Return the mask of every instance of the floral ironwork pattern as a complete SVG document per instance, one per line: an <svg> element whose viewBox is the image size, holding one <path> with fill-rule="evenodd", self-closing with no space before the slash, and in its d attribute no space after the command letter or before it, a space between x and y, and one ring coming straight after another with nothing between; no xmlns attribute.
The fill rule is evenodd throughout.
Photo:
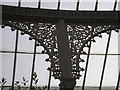
<svg viewBox="0 0 120 90"><path fill-rule="evenodd" d="M51 68L48 68L49 71L50 69L53 73L53 76L57 79L61 78L61 72L59 62L58 46L57 41L56 29L56 25L55 24L47 23L40 23L24 22L25 23L19 22L10 21L6 23L5 24L4 22L5 26L10 26L12 31L16 30L20 30L21 31L21 35L25 34L29 34L30 36L29 40L34 39L37 41L37 45L39 46L43 46L45 50L41 53L45 53L49 55L49 58L45 60L51 62ZM68 34L69 46L71 50L72 56L71 55L72 68L72 72L73 78L74 78L78 79L81 75L80 76L80 71L84 71L84 68L81 67L79 63L84 62L84 61L81 57L80 59L80 55L85 54L87 55L87 53L83 51L84 46L89 48L89 41L91 41L95 42L94 37L99 36L100 38L102 37L101 33L109 33L109 30L114 30L118 32L118 28L115 27L117 26L109 25L95 26L87 25L77 25L69 24L66 26ZM4 25L1 26L4 27Z"/></svg>

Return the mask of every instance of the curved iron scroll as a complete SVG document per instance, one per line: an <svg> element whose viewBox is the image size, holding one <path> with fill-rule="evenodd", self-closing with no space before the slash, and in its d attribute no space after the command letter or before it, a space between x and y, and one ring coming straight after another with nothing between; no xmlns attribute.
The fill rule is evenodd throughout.
<svg viewBox="0 0 120 90"><path fill-rule="evenodd" d="M45 60L48 61L50 61L52 67L48 69L51 70L53 72L53 76L57 79L60 79L61 77L61 71L59 63L58 47L57 43L56 26L55 24L47 23L41 23L23 22L9 21L7 22L3 21L3 23L2 27L6 26L10 26L12 31L16 29L21 31L21 34L27 34L29 35L31 39L35 39L37 41L37 45L43 46L45 50L44 54L45 53L47 53L49 55L49 59ZM72 78L78 79L81 75L80 76L80 71L84 71L84 67L83 69L80 65L81 62L85 62L84 61L80 56L80 55L84 54L88 54L83 51L84 46L85 47L89 47L89 41L91 41L95 42L94 37L98 37L96 36L102 37L101 33L109 33L110 30L115 30L117 32L119 31L120 27L116 25L98 25L94 26L90 25L80 25L68 24L67 26L67 30L69 42L69 44L71 51L72 55L71 59L72 65Z"/></svg>

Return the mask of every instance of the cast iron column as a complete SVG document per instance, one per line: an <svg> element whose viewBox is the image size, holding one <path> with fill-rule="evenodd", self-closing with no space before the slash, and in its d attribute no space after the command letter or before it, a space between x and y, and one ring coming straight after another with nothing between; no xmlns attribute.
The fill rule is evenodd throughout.
<svg viewBox="0 0 120 90"><path fill-rule="evenodd" d="M72 56L71 51L69 45L69 43L67 31L67 26L64 21L65 20L59 20L56 26L57 41L58 47L59 61L60 65L60 69L62 73L61 76L60 80L60 84L59 87L60 85L60 90L74 90L75 84L76 84L76 80L73 78L72 77L72 69L71 54Z"/></svg>

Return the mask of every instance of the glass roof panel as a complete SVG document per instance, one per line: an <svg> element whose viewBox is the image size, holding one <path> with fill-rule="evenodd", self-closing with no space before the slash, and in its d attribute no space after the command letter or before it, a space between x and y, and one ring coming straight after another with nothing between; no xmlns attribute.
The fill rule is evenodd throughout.
<svg viewBox="0 0 120 90"><path fill-rule="evenodd" d="M21 7L29 7L34 8L38 8L38 0L21 0Z"/></svg>
<svg viewBox="0 0 120 90"><path fill-rule="evenodd" d="M71 0L60 0L61 4L60 5L60 9L63 10L76 10L77 2L78 0L73 0L75 1ZM79 0L80 3L79 6L79 10L94 10L95 8L95 4L97 0ZM103 11L108 10L113 10L114 3L116 0L98 0L99 4L98 2L98 10L105 10ZM50 9L57 9L58 5L58 0L53 0L55 1L51 0L40 0L41 2L41 8ZM24 7L28 7L37 8L38 6L38 4L39 0L21 0L21 6ZM20 0L9 0L11 1L6 0L2 0L0 3L4 5L7 5L18 6L18 1ZM117 2L119 2L120 0L117 0ZM119 8L115 9L118 10L118 9ZM117 5L118 8L118 3Z"/></svg>
<svg viewBox="0 0 120 90"><path fill-rule="evenodd" d="M119 10L120 12L120 0L118 0L117 6L116 10Z"/></svg>
<svg viewBox="0 0 120 90"><path fill-rule="evenodd" d="M75 1L71 0L67 1L69 0L61 0L60 3L61 1L60 6L60 10L76 10L77 0L73 0Z"/></svg>
<svg viewBox="0 0 120 90"><path fill-rule="evenodd" d="M109 10L113 11L114 7L114 4L115 0L111 0L107 1L108 0L104 1L106 0L98 0L99 4L98 2L98 9L96 10L100 11L104 11Z"/></svg>
<svg viewBox="0 0 120 90"><path fill-rule="evenodd" d="M96 0L80 0L79 9L80 10L95 10L95 8Z"/></svg>
<svg viewBox="0 0 120 90"><path fill-rule="evenodd" d="M20 0L1 0L1 4L4 5L17 6L18 6L18 1Z"/></svg>
<svg viewBox="0 0 120 90"><path fill-rule="evenodd" d="M41 8L48 9L57 9L58 4L58 0L53 0L55 1L51 0L41 0Z"/></svg>

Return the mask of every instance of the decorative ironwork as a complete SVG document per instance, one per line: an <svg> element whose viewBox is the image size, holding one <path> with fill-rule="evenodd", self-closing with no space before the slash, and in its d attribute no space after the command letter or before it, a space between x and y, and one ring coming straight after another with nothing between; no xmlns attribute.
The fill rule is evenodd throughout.
<svg viewBox="0 0 120 90"><path fill-rule="evenodd" d="M79 4L79 0L77 2L76 11L59 10L60 8L60 0L59 1L57 10L54 10L40 9L40 0L38 5L38 9L32 8L26 8L20 7L21 5L20 0L18 6L18 7L2 5L2 19L3 21L1 27L3 28L6 26L10 26L12 31L19 30L21 31L21 35L27 34L30 36L29 40L35 39L36 41L36 45L34 46L43 46L45 50L41 52L49 55L49 57L44 61L50 62L52 66L47 69L50 71L49 80L48 90L49 90L50 85L51 73L53 73L53 76L61 81L60 86L60 90L65 90L69 88L73 89L76 83L76 79L78 79L81 75L81 71L85 71L84 70L84 68L80 66L80 62L81 63L85 61L80 55L84 54L88 55L88 58L87 63L88 63L90 52L90 50L91 42L95 42L95 37L99 37L102 38L102 33L106 33L110 35L111 30L118 32L120 28L119 22L120 12L116 11L117 1L115 3L114 7L114 11L97 11L98 4L97 0L95 6L95 11L80 11L78 10ZM62 50L67 53L68 51L69 53L67 59L71 59L69 61L64 64L64 58L68 54L64 55L59 51ZM67 42L63 45L61 44L64 44L59 41L63 39L67 39L64 41ZM89 48L89 50L87 54L84 50L85 47ZM68 50L64 50L65 48L60 49L62 48L59 46L66 46ZM65 32L65 38L60 38L60 35L64 34ZM84 90L85 79L86 75L85 76L83 86L83 90ZM12 90L13 90L14 86L14 81L13 79ZM67 63L69 63L66 67L62 68ZM62 29L62 31L58 33L58 31ZM72 70L70 70L71 68L71 62L72 64ZM68 74L65 73L68 69ZM86 74L87 70L87 68L86 69L85 67L86 72L84 73ZM69 78L64 76L68 76L70 74ZM60 58L60 55L62 55L62 58ZM101 84L103 80L101 78ZM63 73L65 74L62 78ZM64 32L65 29L66 30L66 29L68 30ZM60 25L60 29L58 29L59 27ZM69 48L70 48L70 52L69 52ZM86 68L87 66L87 64L86 63ZM14 74L13 77L15 77ZM64 71L62 70L65 69ZM32 81L31 84L32 86Z"/></svg>
<svg viewBox="0 0 120 90"><path fill-rule="evenodd" d="M45 23L40 23L24 22L25 23L19 22L10 21L6 23L2 23L6 26L10 26L12 31L14 31L16 29L21 31L21 35L25 34L29 34L30 36L29 40L34 39L37 41L37 46L43 46L45 50L42 52L49 55L49 58L45 60L48 62L51 62L52 65L50 69L49 67L48 70L51 70L53 72L53 76L57 79L60 79L61 77L61 71L59 63L58 47L57 40L56 30L56 26L55 24ZM81 67L79 63L84 62L84 61L80 56L80 55L84 54L88 54L82 49L85 47L89 47L89 41L91 41L95 42L94 37L96 37L96 36L101 38L102 37L101 33L109 33L110 30L116 30L114 31L118 32L118 26L112 25L102 25L98 26L84 25L77 25L69 24L66 26L68 35L69 42L69 46L71 50L72 55L71 59L72 65L72 78L78 79L81 76L80 71L84 71L84 68ZM4 28L4 25L0 26L3 28Z"/></svg>

